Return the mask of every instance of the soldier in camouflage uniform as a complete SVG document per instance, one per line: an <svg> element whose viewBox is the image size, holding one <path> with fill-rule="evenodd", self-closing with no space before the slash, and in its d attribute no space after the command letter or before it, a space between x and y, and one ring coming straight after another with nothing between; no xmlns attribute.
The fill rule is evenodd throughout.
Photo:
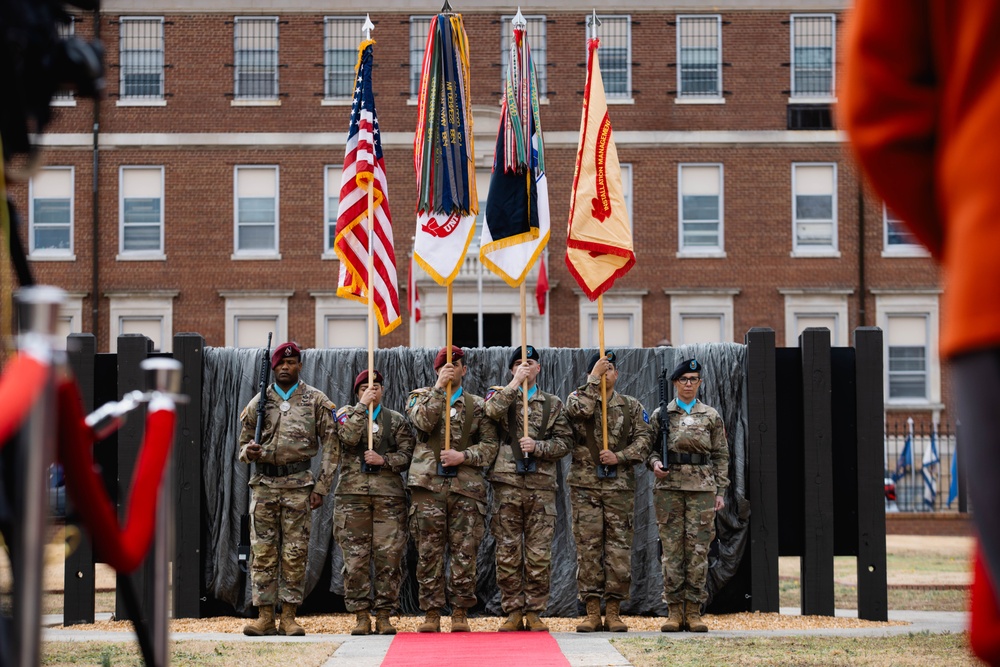
<svg viewBox="0 0 1000 667"><path fill-rule="evenodd" d="M450 574L447 601L452 608L451 632L468 632L467 612L476 602L476 562L479 545L485 530L487 488L483 470L493 464L498 444L495 424L485 416L483 398L462 391L461 381L466 372L462 349L452 346L452 363L446 363L447 349L442 349L435 358L434 365L438 378L435 386L414 390L408 400L407 414L417 431L417 442L408 475L408 485L411 490L410 531L415 540L419 554L416 575L419 587L419 607L426 612L425 622L418 627L418 632L440 632L440 611L446 605L445 552L450 552ZM445 423L442 415L450 419L450 448L443 447ZM446 385L451 384L451 406L446 406ZM439 462L443 471L455 471L455 476L439 475Z"/></svg>
<svg viewBox="0 0 1000 667"><path fill-rule="evenodd" d="M486 396L485 414L496 422L500 436L500 448L490 477L494 493L491 529L496 541L497 582L500 589L502 610L509 615L498 631L523 630L548 631L540 616L546 607L549 596L551 552L556 516L556 465L572 448L572 431L560 398L537 389L536 381L540 368L538 350L528 345L524 361L521 349L514 349L509 365L513 378L506 387L493 387ZM528 395L528 435L524 435L523 386L526 382ZM515 458L534 462L535 472L519 472Z"/></svg>
<svg viewBox="0 0 1000 667"><path fill-rule="evenodd" d="M574 431L575 443L569 480L573 513L573 527L577 550L579 595L586 603L587 617L577 628L577 632L591 632L603 629L614 632L625 632L629 628L620 618L620 602L630 595L635 479L633 466L644 461L649 454L651 435L647 414L638 399L613 391L618 378L615 353L609 351L604 357L594 354L588 365L591 370L586 383L567 397L566 408ZM607 449L602 449L602 375L606 380L608 436ZM610 466L615 470L615 478L600 477ZM606 602L606 615L603 623L600 614L602 596Z"/></svg>
<svg viewBox="0 0 1000 667"><path fill-rule="evenodd" d="M375 370L373 382L369 382L369 372L365 369L354 381L355 405L342 407L337 416L341 453L341 463L334 515L334 535L344 555L345 602L347 610L356 614L357 624L351 635L371 634L370 608L375 610L377 634L391 635L397 633L390 620L390 614L397 604L402 576L401 563L407 540L406 523L406 498L402 474L408 468L414 450L414 438L409 422L402 414L382 406L383 375ZM374 406L372 429L372 449L368 449L369 406ZM374 577L369 575L374 562Z"/></svg>
<svg viewBox="0 0 1000 667"><path fill-rule="evenodd" d="M334 405L323 392L300 381L301 351L294 343L284 343L274 350L271 361L276 381L265 390L266 410L260 444L254 441L260 395L255 396L241 413L241 432L239 440L239 461L256 464L249 482L251 490L251 580L253 605L259 609L258 621L244 626L244 634L254 636L281 634L293 636L305 635L304 629L295 621L296 609L303 599L311 521L310 510L320 507L331 485L337 462L338 444ZM310 461L319 449L322 463L319 479L314 480ZM274 606L280 598L282 611L277 631L274 625Z"/></svg>
<svg viewBox="0 0 1000 667"><path fill-rule="evenodd" d="M724 505L724 495L729 484L728 473L729 451L723 420L715 409L697 400L703 367L696 359L689 359L680 363L671 374L676 396L666 407L668 461L663 461L660 445L661 422L660 407L652 414L653 448L646 464L655 474L654 501L662 550L664 598L670 614L661 631L676 632L686 626L691 632L704 632L708 630L699 613L707 595L706 580L710 545L715 536L715 515Z"/></svg>

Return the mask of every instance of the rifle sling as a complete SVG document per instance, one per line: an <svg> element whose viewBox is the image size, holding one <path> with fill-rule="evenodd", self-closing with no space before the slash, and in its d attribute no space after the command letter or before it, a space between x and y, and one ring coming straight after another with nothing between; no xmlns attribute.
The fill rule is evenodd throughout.
<svg viewBox="0 0 1000 667"><path fill-rule="evenodd" d="M599 449L596 441L594 419L588 419L584 428L586 444L592 455L595 465L600 465L599 454ZM625 441L625 446L628 446L628 440L631 430L631 422L629 404L623 397L623 425L622 434ZM609 449L616 451L620 451L613 448L609 444Z"/></svg>
<svg viewBox="0 0 1000 667"><path fill-rule="evenodd" d="M469 438L471 431L472 422L474 417L474 408L472 400L465 400L464 419L463 418L461 437L459 445L454 448L459 451L466 449L469 445ZM440 418L438 423L428 438L427 443L434 453L437 460L440 460L440 453L442 448L444 436L444 420ZM450 406L445 408L444 414L445 418L450 419Z"/></svg>

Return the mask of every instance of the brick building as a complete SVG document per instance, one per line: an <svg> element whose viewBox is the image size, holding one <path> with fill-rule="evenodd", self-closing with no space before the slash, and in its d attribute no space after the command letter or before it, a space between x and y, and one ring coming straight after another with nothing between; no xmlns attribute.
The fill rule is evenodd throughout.
<svg viewBox="0 0 1000 667"><path fill-rule="evenodd" d="M11 190L26 223L21 230L37 280L65 287L72 297L65 313L65 331L94 331L100 350L114 350L118 333L144 332L166 351L174 332L197 331L212 345L261 346L267 330L310 347L365 345L364 306L334 296L338 262L331 247L357 47L363 15L314 0L104 0L101 15L79 14L71 30L83 37L99 36L106 48L108 97L97 105L68 95L55 101L58 115L43 138L42 169ZM637 266L604 297L608 347L738 341L753 326L772 327L779 345L794 346L803 327L827 326L835 346L849 345L856 326L880 326L886 333L886 401L891 410L938 412L948 396L937 353L940 277L929 258L863 183L832 120L845 0L721 0L705 10L699 1L628 0L600 17L601 63L634 234ZM523 7L539 75L553 234L548 248L549 308L543 317L529 298L528 339L538 345L595 347L596 304L587 300L564 267L565 235L585 76L587 7L557 0ZM428 20L440 3L380 0L364 6L375 24L375 90L386 161L402 301L405 297L414 222L415 181L412 160L416 89ZM471 44L475 150L480 196L485 199L497 126L509 19L517 6L472 0L458 4ZM519 293L480 267L474 247L454 285L455 343L476 346L478 313L482 312L485 345L519 343ZM423 320L405 323L378 345L438 346L444 342L444 291L417 270Z"/></svg>

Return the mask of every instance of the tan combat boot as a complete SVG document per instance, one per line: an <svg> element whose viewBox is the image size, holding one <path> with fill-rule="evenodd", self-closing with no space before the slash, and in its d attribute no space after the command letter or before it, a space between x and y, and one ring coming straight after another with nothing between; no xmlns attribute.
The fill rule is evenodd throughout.
<svg viewBox="0 0 1000 667"><path fill-rule="evenodd" d="M431 609L426 612L425 619L423 623L419 625L417 631L421 633L433 633L440 632L440 611L436 609Z"/></svg>
<svg viewBox="0 0 1000 667"><path fill-rule="evenodd" d="M547 625L542 621L537 612L531 611L526 613L525 623L526 629L530 631L541 632L547 632L549 629Z"/></svg>
<svg viewBox="0 0 1000 667"><path fill-rule="evenodd" d="M243 633L248 636L264 636L275 635L277 631L275 627L274 610L274 605L263 605L258 608L258 618L255 622L245 625L243 629Z"/></svg>
<svg viewBox="0 0 1000 667"><path fill-rule="evenodd" d="M669 614L667 620L661 627L660 632L679 632L683 623L683 603L678 604L672 604L668 605Z"/></svg>
<svg viewBox="0 0 1000 667"><path fill-rule="evenodd" d="M512 611L498 629L498 632L507 632L524 630L524 625L522 621L522 613L519 611Z"/></svg>
<svg viewBox="0 0 1000 667"><path fill-rule="evenodd" d="M587 618L575 628L577 632L592 632L599 631L603 629L600 613L600 598L595 596L587 598L586 602Z"/></svg>
<svg viewBox="0 0 1000 667"><path fill-rule="evenodd" d="M606 604L606 611L604 627L607 631L614 632L627 632L628 628L626 624L622 621L619 614L620 606L620 601L616 599L609 599Z"/></svg>
<svg viewBox="0 0 1000 667"><path fill-rule="evenodd" d="M685 618L685 622L689 631L692 632L708 632L708 627L702 620L697 603L692 603L691 607L687 607Z"/></svg>
<svg viewBox="0 0 1000 667"><path fill-rule="evenodd" d="M397 631L395 627L391 623L389 609L382 609L377 611L376 615L375 630L376 633L382 635L395 635Z"/></svg>
<svg viewBox="0 0 1000 667"><path fill-rule="evenodd" d="M278 627L278 634L289 636L305 636L305 629L295 620L297 605L285 603L283 605Z"/></svg>
<svg viewBox="0 0 1000 667"><path fill-rule="evenodd" d="M356 612L356 626L351 631L351 635L367 635L371 634L371 619L368 610L360 610Z"/></svg>
<svg viewBox="0 0 1000 667"><path fill-rule="evenodd" d="M468 623L466 609L460 608L454 608L451 619L451 632L470 632L471 629Z"/></svg>

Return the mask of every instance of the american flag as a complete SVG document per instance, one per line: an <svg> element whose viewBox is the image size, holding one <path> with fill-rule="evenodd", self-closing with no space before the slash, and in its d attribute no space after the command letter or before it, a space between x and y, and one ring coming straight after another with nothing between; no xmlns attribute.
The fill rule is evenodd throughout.
<svg viewBox="0 0 1000 667"><path fill-rule="evenodd" d="M383 155L372 87L373 40L366 40L360 45L355 91L350 119L336 229L335 250L341 261L337 295L367 303L368 286L368 211L367 186L373 183L374 241L374 282L372 292L381 334L386 335L401 323L396 266Z"/></svg>

